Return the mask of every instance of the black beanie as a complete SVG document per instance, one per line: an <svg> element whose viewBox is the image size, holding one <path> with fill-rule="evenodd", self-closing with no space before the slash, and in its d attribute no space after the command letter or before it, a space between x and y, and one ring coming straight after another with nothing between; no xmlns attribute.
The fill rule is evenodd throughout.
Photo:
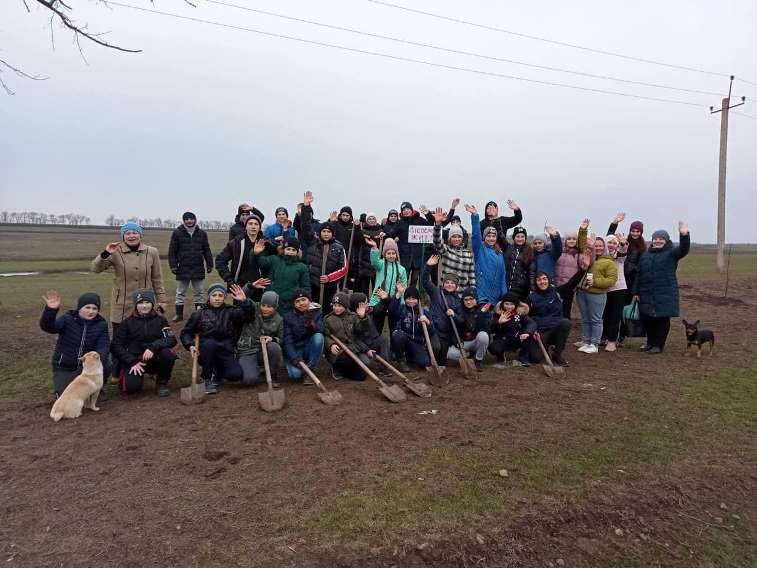
<svg viewBox="0 0 757 568"><path fill-rule="evenodd" d="M300 288L299 288L297 289L296 289L292 298L293 302L300 298L304 297L310 300L312 299L310 293L304 289Z"/></svg>
<svg viewBox="0 0 757 568"><path fill-rule="evenodd" d="M461 295L461 299L463 300L468 297L471 297L477 300L477 294L476 289L472 287L468 287L463 291Z"/></svg>
<svg viewBox="0 0 757 568"><path fill-rule="evenodd" d="M512 237L513 235L513 237L518 234L523 234L524 236L528 236L527 232L525 228L521 226L518 226L513 229Z"/></svg>
<svg viewBox="0 0 757 568"><path fill-rule="evenodd" d="M503 302L509 302L514 304L517 306L520 300L519 295L514 292L510 291L504 295L501 300Z"/></svg>
<svg viewBox="0 0 757 568"><path fill-rule="evenodd" d="M420 301L420 294L418 288L413 286L409 286L411 287L406 288L404 295L405 300L409 298L415 298Z"/></svg>
<svg viewBox="0 0 757 568"><path fill-rule="evenodd" d="M298 252L300 249L300 242L298 238L289 236L285 238L283 243L283 247L286 248L290 247L296 249Z"/></svg>
<svg viewBox="0 0 757 568"><path fill-rule="evenodd" d="M349 213L350 216L354 215L353 214L352 208L349 206L345 206L340 209L340 214L345 213Z"/></svg>
<svg viewBox="0 0 757 568"><path fill-rule="evenodd" d="M196 215L192 212L188 211L182 214L182 220L185 221L190 219L196 221Z"/></svg>
<svg viewBox="0 0 757 568"><path fill-rule="evenodd" d="M93 292L88 292L79 296L77 303L77 310L78 310L87 305L91 304L96 305L99 310L101 307L101 300L99 295Z"/></svg>
<svg viewBox="0 0 757 568"><path fill-rule="evenodd" d="M486 203L485 209L489 207L489 206L493 206L497 208L499 207L495 201L490 201Z"/></svg>
<svg viewBox="0 0 757 568"><path fill-rule="evenodd" d="M275 211L275 215L277 215L281 212L283 212L288 218L288 210L284 207L278 207Z"/></svg>
<svg viewBox="0 0 757 568"><path fill-rule="evenodd" d="M363 303L369 301L365 293L356 292L351 294L349 298L350 308L353 311L355 311L360 303Z"/></svg>
<svg viewBox="0 0 757 568"><path fill-rule="evenodd" d="M262 227L263 222L261 218L257 215L255 213L251 213L245 222L245 226L251 219L257 220L258 224Z"/></svg>
<svg viewBox="0 0 757 568"><path fill-rule="evenodd" d="M334 233L334 230L332 225L331 222L327 221L320 225L319 233L324 230L327 230L333 233Z"/></svg>

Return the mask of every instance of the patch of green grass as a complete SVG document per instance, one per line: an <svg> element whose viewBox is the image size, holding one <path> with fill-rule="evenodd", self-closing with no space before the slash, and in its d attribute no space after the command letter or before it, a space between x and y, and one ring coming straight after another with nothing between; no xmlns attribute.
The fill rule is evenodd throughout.
<svg viewBox="0 0 757 568"><path fill-rule="evenodd" d="M363 488L345 491L332 496L318 508L298 517L293 530L304 530L322 543L349 542L355 534L389 538L408 530L450 526L490 515L514 510L519 502L551 494L580 494L602 479L664 469L678 460L712 444L750 444L757 452L757 368L726 369L714 377L675 377L653 392L635 391L624 398L624 410L608 421L605 416L582 416L576 421L572 435L531 448L513 446L506 440L479 441L473 446L438 446L429 451L422 462L406 470L374 475ZM499 469L508 469L509 476L504 478L498 475ZM280 521L285 524L292 522L290 517Z"/></svg>
<svg viewBox="0 0 757 568"><path fill-rule="evenodd" d="M715 250L710 248L699 250L695 249L679 263L678 276L685 280L715 280L725 277L717 271ZM753 247L739 247L733 250L728 268L730 277L757 276L757 254Z"/></svg>

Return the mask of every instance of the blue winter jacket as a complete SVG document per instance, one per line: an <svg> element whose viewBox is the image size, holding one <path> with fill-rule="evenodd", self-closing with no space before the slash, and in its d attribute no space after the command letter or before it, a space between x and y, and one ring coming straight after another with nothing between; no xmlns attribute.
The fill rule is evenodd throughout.
<svg viewBox="0 0 757 568"><path fill-rule="evenodd" d="M405 332L412 342L423 343L425 340L419 319L421 314L418 307L412 309L408 308L404 302L395 297L391 301L388 308L389 313L397 319L396 329ZM431 325L427 325L430 337L434 332L434 326L432 320ZM423 309L423 314L431 320L431 316L427 309Z"/></svg>
<svg viewBox="0 0 757 568"><path fill-rule="evenodd" d="M316 333L324 334L324 324L322 311L319 309L311 309L306 312L301 312L294 310L284 315L284 335L283 346L285 355L288 361L292 361L299 357L297 348L307 341Z"/></svg>
<svg viewBox="0 0 757 568"><path fill-rule="evenodd" d="M554 236L550 236L551 244L551 248L546 248L539 252L535 252L534 257L536 272L545 272L549 277L550 281L555 281L555 270L556 264L562 253L562 241L560 235L558 234ZM531 283L532 288L535 286Z"/></svg>
<svg viewBox="0 0 757 568"><path fill-rule="evenodd" d="M79 358L88 352L95 351L99 354L104 367L108 368L109 354L109 341L108 324L102 316L98 315L92 320L85 320L78 315L78 311L71 310L56 318L58 310L45 307L39 323L41 329L48 333L59 335L57 340L52 359L53 366L66 370L76 370L79 366Z"/></svg>
<svg viewBox="0 0 757 568"><path fill-rule="evenodd" d="M480 231L472 230L471 238L475 261L477 294L479 303L486 303L495 304L507 293L506 274L504 256L491 247L484 244ZM471 214L471 222L473 227L479 227L479 214Z"/></svg>
<svg viewBox="0 0 757 568"><path fill-rule="evenodd" d="M288 229L284 230L282 225L278 223L274 223L267 226L264 231L264 237L268 240L273 240L280 236L287 237L298 237L297 230L291 224Z"/></svg>

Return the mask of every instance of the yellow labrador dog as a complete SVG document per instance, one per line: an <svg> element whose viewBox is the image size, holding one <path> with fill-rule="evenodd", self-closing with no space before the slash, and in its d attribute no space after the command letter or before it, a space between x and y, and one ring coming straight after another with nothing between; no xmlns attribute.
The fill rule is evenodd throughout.
<svg viewBox="0 0 757 568"><path fill-rule="evenodd" d="M50 415L53 420L57 422L62 418L77 418L81 415L85 404L94 411L100 410L96 405L96 401L103 386L103 366L99 354L93 350L82 356L83 372L72 381L53 405Z"/></svg>

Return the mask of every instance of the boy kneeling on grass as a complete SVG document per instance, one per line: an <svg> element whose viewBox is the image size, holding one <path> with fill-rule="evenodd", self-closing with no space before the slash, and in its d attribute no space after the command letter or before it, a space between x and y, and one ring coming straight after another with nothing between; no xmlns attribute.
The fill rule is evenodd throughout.
<svg viewBox="0 0 757 568"><path fill-rule="evenodd" d="M156 297L153 289L137 289L133 295L134 309L131 315L122 321L118 328L111 345L111 353L120 366L119 387L123 395L142 391L144 384L144 373L155 373L158 389L158 395L162 397L169 395L169 383L173 367L177 356L173 348L177 345L177 341L165 317L155 310Z"/></svg>
<svg viewBox="0 0 757 568"><path fill-rule="evenodd" d="M294 292L293 301L294 310L284 315L284 348L287 370L290 378L296 381L302 380L304 374L299 364L304 361L311 371L315 372L322 355L324 347L324 325L323 316L320 306L311 302L310 293L303 289L299 289ZM306 385L312 385L313 381L307 375L302 382Z"/></svg>
<svg viewBox="0 0 757 568"><path fill-rule="evenodd" d="M265 341L265 346L268 358L272 381L276 380L276 373L282 361L282 347L284 330L283 319L277 310L279 303L279 295L271 289L262 294L261 300L256 306L254 318L243 326L236 348L238 360L243 372L242 381L244 385L255 385L259 380L261 368L264 364L262 349L262 342Z"/></svg>
<svg viewBox="0 0 757 568"><path fill-rule="evenodd" d="M82 372L81 357L89 351L97 351L104 366L104 377L110 374L108 351L109 342L108 325L104 318L99 315L101 304L100 296L92 292L82 294L78 299L77 308L58 316L62 298L56 290L49 290L43 298L46 304L39 323L41 329L45 332L58 335L52 359L53 384L56 395L60 396L68 385Z"/></svg>
<svg viewBox="0 0 757 568"><path fill-rule="evenodd" d="M208 289L208 300L206 304L191 315L180 335L182 345L194 355L199 355L199 363L202 367L202 377L204 381L206 394L216 394L219 382L223 380L234 382L241 381L243 374L242 368L234 356L235 336L235 327L252 318L255 312L254 303L248 299L240 286L233 284L229 287L233 298L239 305L225 304L226 286L220 283L214 283ZM200 336L198 354L194 342L196 334Z"/></svg>

